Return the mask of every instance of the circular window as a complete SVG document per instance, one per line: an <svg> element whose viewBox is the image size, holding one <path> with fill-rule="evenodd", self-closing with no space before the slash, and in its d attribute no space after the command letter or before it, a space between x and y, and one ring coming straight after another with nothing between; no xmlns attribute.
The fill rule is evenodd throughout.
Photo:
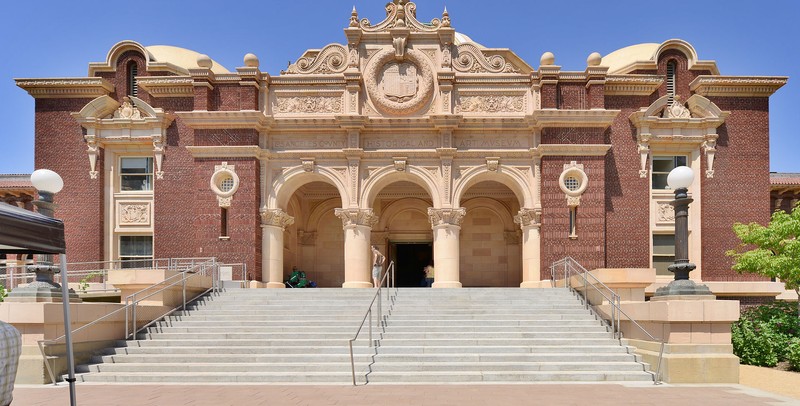
<svg viewBox="0 0 800 406"><path fill-rule="evenodd" d="M218 196L224 198L230 197L237 191L239 184L239 179L235 172L228 168L223 168L217 170L212 176L210 183L211 190Z"/></svg>
<svg viewBox="0 0 800 406"><path fill-rule="evenodd" d="M232 190L234 188L235 184L233 177L228 175L228 176L221 178L219 189L223 192L228 192Z"/></svg>
<svg viewBox="0 0 800 406"><path fill-rule="evenodd" d="M564 184L567 189L571 191L577 191L580 186L580 184L577 178L573 176L569 176L564 179Z"/></svg>

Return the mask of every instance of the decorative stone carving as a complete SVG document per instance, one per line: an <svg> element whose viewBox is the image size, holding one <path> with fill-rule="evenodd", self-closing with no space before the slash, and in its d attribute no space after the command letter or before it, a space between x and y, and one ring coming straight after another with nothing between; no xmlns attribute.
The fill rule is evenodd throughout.
<svg viewBox="0 0 800 406"><path fill-rule="evenodd" d="M127 96L123 98L122 104L114 113L112 118L119 119L125 119L138 120L142 119L142 115L141 110L136 107L131 103L131 99Z"/></svg>
<svg viewBox="0 0 800 406"><path fill-rule="evenodd" d="M588 177L584 171L584 167L583 164L577 164L576 161L572 161L568 164L564 164L564 168L559 178L559 186L566 196L568 207L576 207L580 205L580 198L588 186Z"/></svg>
<svg viewBox="0 0 800 406"><path fill-rule="evenodd" d="M490 171L494 172L498 170L499 164L499 157L487 157L486 160L487 169Z"/></svg>
<svg viewBox="0 0 800 406"><path fill-rule="evenodd" d="M649 153L650 151L649 142L650 138L649 135L644 134L640 136L638 146L638 150L640 157L640 167L639 174L640 178L647 178L648 174L648 165L647 167Z"/></svg>
<svg viewBox="0 0 800 406"><path fill-rule="evenodd" d="M147 225L150 221L150 204L120 204L120 225Z"/></svg>
<svg viewBox="0 0 800 406"><path fill-rule="evenodd" d="M99 173L96 169L96 164L97 156L99 152L99 147L96 141L96 137L93 135L86 135L85 139L87 143L87 151L90 163L90 169L89 173L91 179L97 179L99 174Z"/></svg>
<svg viewBox="0 0 800 406"><path fill-rule="evenodd" d="M420 51L410 49L406 50L401 61L396 60L395 53L389 49L384 49L375 56L367 66L364 77L367 92L376 108L387 114L398 115L408 115L418 112L429 102L433 94L433 76L431 67L424 54Z"/></svg>
<svg viewBox="0 0 800 406"><path fill-rule="evenodd" d="M341 219L343 223L343 227L354 226L362 226L373 227L380 220L374 213L372 209L347 209L337 208L335 211L335 215Z"/></svg>
<svg viewBox="0 0 800 406"><path fill-rule="evenodd" d="M407 158L405 157L393 157L394 165L396 171L405 171L406 169L406 162Z"/></svg>
<svg viewBox="0 0 800 406"><path fill-rule="evenodd" d="M276 113L342 113L342 100L341 96L297 96L295 97L278 97L275 109Z"/></svg>
<svg viewBox="0 0 800 406"><path fill-rule="evenodd" d="M340 44L329 44L319 51L308 51L294 63L289 65L286 70L280 72L282 74L334 74L343 72L348 67L349 53L346 47Z"/></svg>
<svg viewBox="0 0 800 406"><path fill-rule="evenodd" d="M162 164L165 146L162 135L153 135L153 143L155 160L156 168L155 174L157 180L163 180L164 173L162 170Z"/></svg>
<svg viewBox="0 0 800 406"><path fill-rule="evenodd" d="M301 158L301 164L305 172L313 172L315 163L314 158Z"/></svg>
<svg viewBox="0 0 800 406"><path fill-rule="evenodd" d="M286 213L281 209L270 209L262 208L260 211L262 221L262 225L279 227L284 230L287 226L294 224L294 218Z"/></svg>
<svg viewBox="0 0 800 406"><path fill-rule="evenodd" d="M460 226L466 213L466 209L462 208L442 209L428 208L428 216L433 227L444 225L451 225Z"/></svg>
<svg viewBox="0 0 800 406"><path fill-rule="evenodd" d="M215 170L210 180L210 187L212 191L217 197L219 207L230 207L232 202L232 198L238 189L240 183L239 178L235 171L235 165L230 165L226 162L222 162L222 165L215 165Z"/></svg>
<svg viewBox="0 0 800 406"><path fill-rule="evenodd" d="M714 174L713 166L716 150L716 142L718 135L714 134L710 134L706 136L706 139L701 146L701 147L706 156L707 162L707 168L705 172L707 178L713 178Z"/></svg>
<svg viewBox="0 0 800 406"><path fill-rule="evenodd" d="M423 23L417 20L416 15L416 6L413 2L409 2L404 0L394 0L386 5L386 18L373 26L367 18L361 19L358 25L362 31L369 32L374 32L385 31L391 28L407 28L412 31L433 32L437 31L440 27L450 27L450 22L449 15L445 12L442 17L447 21L447 25L443 25L443 21L435 18L428 23Z"/></svg>
<svg viewBox="0 0 800 406"><path fill-rule="evenodd" d="M680 96L676 94L673 98L672 102L669 106L665 108L663 116L666 118L691 118L691 113L687 107L680 103Z"/></svg>
<svg viewBox="0 0 800 406"><path fill-rule="evenodd" d="M452 62L453 68L458 71L462 72L477 73L519 73L519 69L500 55L495 55L485 56L480 48L471 43L460 44L456 49L456 55Z"/></svg>
<svg viewBox="0 0 800 406"><path fill-rule="evenodd" d="M539 209L522 208L514 218L514 222L518 224L522 227L540 226L541 220L541 210Z"/></svg>
<svg viewBox="0 0 800 406"><path fill-rule="evenodd" d="M525 103L524 96L479 96L459 96L456 108L456 112L484 112L488 113L511 112L524 112L525 108Z"/></svg>
<svg viewBox="0 0 800 406"><path fill-rule="evenodd" d="M667 203L658 203L658 222L675 222L675 217L674 208L671 204Z"/></svg>

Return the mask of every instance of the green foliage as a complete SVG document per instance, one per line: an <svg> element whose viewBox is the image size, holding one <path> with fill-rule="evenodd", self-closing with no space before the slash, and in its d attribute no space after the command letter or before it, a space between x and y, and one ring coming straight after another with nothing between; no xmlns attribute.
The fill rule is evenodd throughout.
<svg viewBox="0 0 800 406"><path fill-rule="evenodd" d="M3 284L0 284L0 302L3 302L5 297L7 296L7 292L8 293Z"/></svg>
<svg viewBox="0 0 800 406"><path fill-rule="evenodd" d="M735 353L741 360L742 364L774 367L778 362L787 360L791 363L794 356L800 368L800 319L795 312L795 304L787 302L775 302L768 305L764 305L749 309L743 312L740 320L732 325L732 341Z"/></svg>
<svg viewBox="0 0 800 406"><path fill-rule="evenodd" d="M786 352L786 358L789 363L790 369L794 371L800 371L800 338L794 338L790 343L788 348Z"/></svg>
<svg viewBox="0 0 800 406"><path fill-rule="evenodd" d="M83 292L84 293L86 293L88 289L90 281L96 277L102 275L102 273L98 272L91 272L81 279L79 283L79 290Z"/></svg>
<svg viewBox="0 0 800 406"><path fill-rule="evenodd" d="M725 254L732 257L736 260L733 269L740 273L744 272L753 273L772 278L779 278L785 285L786 289L794 290L800 294L800 238L800 204L789 213L780 210L773 213L768 226L763 226L756 223L745 224L737 223L732 228L742 243L736 249L730 250ZM756 248L747 250L752 245ZM800 306L797 313L800 314Z"/></svg>

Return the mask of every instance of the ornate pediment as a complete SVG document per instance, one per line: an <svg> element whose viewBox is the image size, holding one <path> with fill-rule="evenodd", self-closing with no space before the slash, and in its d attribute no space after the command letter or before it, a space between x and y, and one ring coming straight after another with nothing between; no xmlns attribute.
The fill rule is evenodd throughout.
<svg viewBox="0 0 800 406"><path fill-rule="evenodd" d="M364 18L359 21L354 7L350 22L350 27L359 28L365 32L377 32L397 28L408 29L412 31L427 32L433 32L442 28L446 28L450 27L450 20L446 8L441 19L435 18L428 23L424 23L417 20L416 13L416 4L405 0L394 0L386 5L386 18L382 21L376 24L372 25L368 19Z"/></svg>
<svg viewBox="0 0 800 406"><path fill-rule="evenodd" d="M474 44L470 43L465 43L457 46L455 56L452 62L453 67L456 71L470 73L520 73L520 68L515 65L500 54L493 54L480 48Z"/></svg>
<svg viewBox="0 0 800 406"><path fill-rule="evenodd" d="M289 65L286 70L280 72L282 74L335 74L344 72L348 65L348 49L344 45L338 44L330 44L319 50L315 49L306 51L296 62Z"/></svg>

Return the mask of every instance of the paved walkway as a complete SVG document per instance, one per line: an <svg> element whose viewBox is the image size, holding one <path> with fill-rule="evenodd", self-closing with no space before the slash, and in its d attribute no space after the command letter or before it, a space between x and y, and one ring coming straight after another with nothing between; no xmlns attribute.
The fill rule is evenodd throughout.
<svg viewBox="0 0 800 406"><path fill-rule="evenodd" d="M355 387L349 386L261 385L138 385L78 384L76 389L78 406L146 406L150 405L171 406L184 405L188 406L313 405L425 406L430 405L480 405L495 406L518 405L576 405L587 406L621 405L718 406L745 405L751 406L768 405L800 405L800 398L794 399L741 385L721 385L575 384L463 385L373 385ZM13 406L63 406L69 404L68 386L24 386L15 388Z"/></svg>

